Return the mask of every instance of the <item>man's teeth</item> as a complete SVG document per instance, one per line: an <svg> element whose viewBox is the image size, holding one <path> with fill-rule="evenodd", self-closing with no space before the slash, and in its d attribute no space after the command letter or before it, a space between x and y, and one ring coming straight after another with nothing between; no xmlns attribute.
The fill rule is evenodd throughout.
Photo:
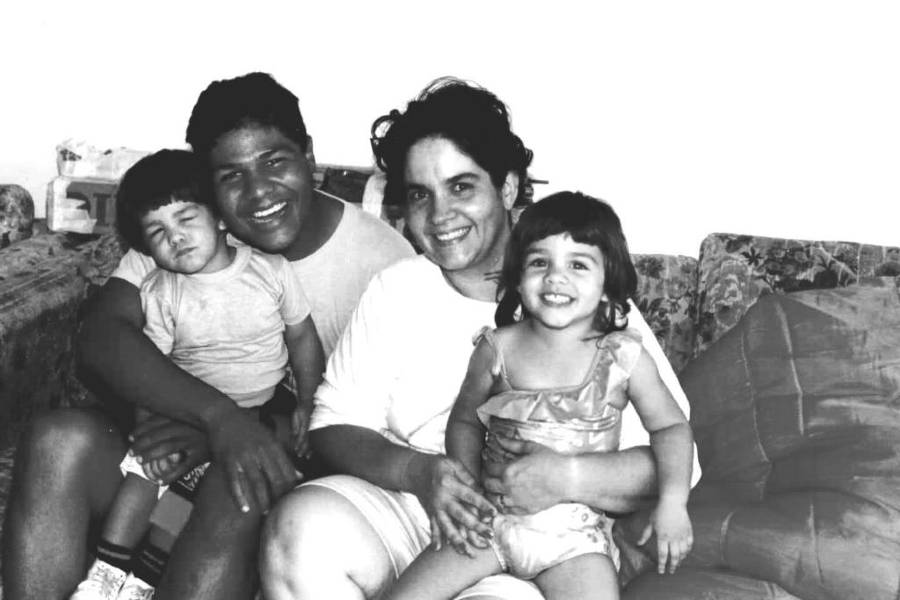
<svg viewBox="0 0 900 600"><path fill-rule="evenodd" d="M253 212L253 216L256 218L264 218L273 214L277 212L283 208L286 203L282 202L274 205L267 209Z"/></svg>
<svg viewBox="0 0 900 600"><path fill-rule="evenodd" d="M455 240L460 238L468 232L468 228L461 228L449 232L443 233L435 234L435 237L441 242L447 242Z"/></svg>
<svg viewBox="0 0 900 600"><path fill-rule="evenodd" d="M570 296L561 294L548 293L546 294L542 294L542 299L546 302L554 304L565 304L571 302L572 298Z"/></svg>

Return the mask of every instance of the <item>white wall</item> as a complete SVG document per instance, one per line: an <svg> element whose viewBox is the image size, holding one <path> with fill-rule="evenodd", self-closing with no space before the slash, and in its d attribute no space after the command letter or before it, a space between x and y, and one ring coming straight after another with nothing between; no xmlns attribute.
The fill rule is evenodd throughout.
<svg viewBox="0 0 900 600"><path fill-rule="evenodd" d="M401 104L437 75L452 74L473 79L497 92L512 108L515 128L536 153L532 174L552 181L538 193L574 188L608 199L622 215L633 250L695 254L704 235L713 231L900 244L900 3L893 1L698 0L630 2L508 2L477 0L351 2L347 0L207 2L161 0L151 3L82 0L62 2L6 2L0 10L3 41L0 73L0 181L24 184L41 203L46 182L55 175L54 148L65 137L83 138L100 146L126 146L148 150L181 144L187 117L197 95L210 80L257 70L269 71L298 95L321 162L369 165L368 131L373 118Z"/></svg>

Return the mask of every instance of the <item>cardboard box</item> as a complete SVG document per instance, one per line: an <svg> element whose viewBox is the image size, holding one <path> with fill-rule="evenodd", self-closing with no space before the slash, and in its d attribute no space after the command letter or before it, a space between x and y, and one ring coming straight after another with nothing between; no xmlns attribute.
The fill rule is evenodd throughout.
<svg viewBox="0 0 900 600"><path fill-rule="evenodd" d="M80 233L105 233L113 230L115 225L115 194L118 182L102 179L61 177L49 181L47 196L47 226L53 231L68 231Z"/></svg>

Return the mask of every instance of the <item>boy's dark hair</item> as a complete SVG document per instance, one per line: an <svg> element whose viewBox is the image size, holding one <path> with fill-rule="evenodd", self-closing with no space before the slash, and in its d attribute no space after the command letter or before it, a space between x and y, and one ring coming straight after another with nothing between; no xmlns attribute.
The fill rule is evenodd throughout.
<svg viewBox="0 0 900 600"><path fill-rule="evenodd" d="M403 197L405 161L410 147L420 140L430 137L444 138L452 142L490 175L493 185L499 190L511 170L520 176L517 200L523 198L527 183L527 169L532 159L532 151L525 147L521 139L512 132L508 110L504 103L491 92L475 85L452 77L443 77L432 82L413 100L409 102L404 113L395 110L376 119L372 126L372 146L377 164L386 174L385 198L390 203L405 204Z"/></svg>
<svg viewBox="0 0 900 600"><path fill-rule="evenodd" d="M553 235L569 234L575 242L597 246L603 254L605 275L604 290L609 301L601 301L593 325L596 331L603 333L624 329L627 324L626 316L629 311L628 299L636 295L637 277L618 216L607 203L579 192L559 192L528 206L522 213L512 232L505 256L498 295L500 301L494 317L498 327L516 322L515 313L521 307L523 317L527 316L518 289L521 279L525 254L532 244Z"/></svg>
<svg viewBox="0 0 900 600"><path fill-rule="evenodd" d="M148 212L176 201L194 202L206 206L216 214L217 210L206 187L200 184L202 180L200 164L194 153L188 151L164 149L142 158L127 170L118 186L116 194L116 225L119 233L129 246L145 254L149 254L140 221Z"/></svg>
<svg viewBox="0 0 900 600"><path fill-rule="evenodd" d="M259 125L276 129L299 146L301 151L305 153L308 145L308 134L299 108L297 96L281 85L269 73L255 72L230 79L214 81L200 94L192 110L186 133L186 140L205 163L211 150L221 135L247 125Z"/></svg>

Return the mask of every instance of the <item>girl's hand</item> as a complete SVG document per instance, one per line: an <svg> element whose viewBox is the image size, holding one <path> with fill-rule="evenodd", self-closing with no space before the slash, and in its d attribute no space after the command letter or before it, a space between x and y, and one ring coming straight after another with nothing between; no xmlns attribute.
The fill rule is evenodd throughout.
<svg viewBox="0 0 900 600"><path fill-rule="evenodd" d="M311 401L298 400L298 406L293 412L291 420L291 442L294 453L299 457L306 457L310 451L308 432L313 405Z"/></svg>
<svg viewBox="0 0 900 600"><path fill-rule="evenodd" d="M460 462L443 455L425 456L422 475L419 479L420 483L414 492L430 517L432 538L436 549L447 543L463 554L472 555L469 532L473 532L485 540L492 535L491 526L480 518L483 513L494 514L495 510L479 491L473 477Z"/></svg>
<svg viewBox="0 0 900 600"><path fill-rule="evenodd" d="M657 551L658 573L663 574L667 572L671 575L689 553L693 544L692 529L686 506L683 502L661 500L651 514L649 521L637 543L640 546L648 542L655 532L657 540Z"/></svg>
<svg viewBox="0 0 900 600"><path fill-rule="evenodd" d="M483 455L482 482L488 499L503 512L509 514L531 514L569 499L565 498L563 490L569 488L562 478L567 471L564 467L567 457L542 445L528 441L503 438L490 435Z"/></svg>

